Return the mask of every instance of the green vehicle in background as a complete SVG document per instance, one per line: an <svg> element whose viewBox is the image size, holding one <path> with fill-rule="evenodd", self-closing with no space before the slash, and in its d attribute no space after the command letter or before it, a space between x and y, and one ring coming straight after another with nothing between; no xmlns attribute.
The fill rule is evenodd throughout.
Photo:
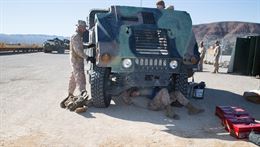
<svg viewBox="0 0 260 147"><path fill-rule="evenodd" d="M185 95L187 95L188 79L193 73L193 68L196 68L199 60L199 55L198 48L195 37L192 31L192 22L189 14L185 11L161 10L154 8L131 7L125 6L112 6L107 10L92 10L89 15L89 42L93 47L86 50L86 53L90 56L95 57L96 61L91 64L89 72L90 76L91 94L95 107L108 107L113 96L117 96L122 92L132 87L165 87L170 85L174 85L175 89L179 90Z"/></svg>
<svg viewBox="0 0 260 147"><path fill-rule="evenodd" d="M48 40L43 43L43 49L44 53L50 53L54 51L58 51L56 52L62 54L65 53L65 49L69 49L69 40L65 39L63 40L57 39L59 38L56 38Z"/></svg>

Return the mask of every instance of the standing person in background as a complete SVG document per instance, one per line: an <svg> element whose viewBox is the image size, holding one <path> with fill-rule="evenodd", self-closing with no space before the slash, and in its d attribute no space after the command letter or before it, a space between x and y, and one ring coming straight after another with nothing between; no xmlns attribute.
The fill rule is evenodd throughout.
<svg viewBox="0 0 260 147"><path fill-rule="evenodd" d="M215 42L214 51L214 69L213 73L218 73L219 71L219 61L221 50L219 43L220 45L219 41L217 41Z"/></svg>
<svg viewBox="0 0 260 147"><path fill-rule="evenodd" d="M204 43L202 40L199 45L200 59L198 66L198 71L203 71L203 65L204 59L206 52L206 48L204 47Z"/></svg>

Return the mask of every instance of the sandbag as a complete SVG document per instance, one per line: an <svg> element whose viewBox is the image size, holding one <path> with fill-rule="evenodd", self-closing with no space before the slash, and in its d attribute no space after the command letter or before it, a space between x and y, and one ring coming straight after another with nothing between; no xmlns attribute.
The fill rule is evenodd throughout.
<svg viewBox="0 0 260 147"><path fill-rule="evenodd" d="M244 97L249 101L255 103L260 104L260 90L251 90L249 91L245 91L243 95L243 97Z"/></svg>

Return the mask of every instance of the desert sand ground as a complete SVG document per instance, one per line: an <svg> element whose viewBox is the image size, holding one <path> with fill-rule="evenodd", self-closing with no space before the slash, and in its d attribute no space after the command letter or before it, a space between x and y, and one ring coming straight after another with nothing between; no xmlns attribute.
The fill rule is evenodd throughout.
<svg viewBox="0 0 260 147"><path fill-rule="evenodd" d="M134 100L134 105L128 106L122 103L112 104L108 109L89 108L88 111L80 115L61 108L59 106L60 101L66 96L67 92L68 81L71 69L69 63L68 54L57 54L31 53L29 54L0 55L0 137L0 146L13 147L11 146L32 147L38 146L45 147L50 147L99 146L159 146L193 146L218 147L227 146L238 147L256 146L246 140L239 140L232 137L228 134L222 126L220 120L214 115L215 105L229 105L240 106L246 109L256 120L260 120L260 105L254 104L247 101L241 96L245 90L255 89L259 88L260 80L253 77L225 74L226 69L222 69L220 74L211 74L212 66L205 66L205 72L200 72L195 74L195 82L205 81L207 86L204 99L200 100L190 99L193 103L205 109L206 112L195 116L188 116L186 108L176 108L176 112L180 115L181 120L173 120L164 116L164 112L161 111L157 112L146 110L147 99L141 97Z"/></svg>

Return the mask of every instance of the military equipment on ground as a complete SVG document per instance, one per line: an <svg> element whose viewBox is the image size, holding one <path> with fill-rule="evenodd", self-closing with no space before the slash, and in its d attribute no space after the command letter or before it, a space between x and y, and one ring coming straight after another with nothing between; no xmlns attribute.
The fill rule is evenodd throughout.
<svg viewBox="0 0 260 147"><path fill-rule="evenodd" d="M59 38L56 38L48 40L43 43L43 49L44 53L50 53L54 51L57 51L59 53L64 53L65 51L66 45L63 40L57 39Z"/></svg>
<svg viewBox="0 0 260 147"><path fill-rule="evenodd" d="M107 10L92 10L89 15L89 44L95 44L95 47L86 50L87 55L95 57L96 61L90 67L90 74L91 96L95 107L108 107L112 96L117 96L123 91L131 87L155 87L153 86L164 87L173 84L176 90L180 90L185 96L187 93L188 79L188 75L197 64L199 60L199 56L198 47L192 29L192 22L189 14L184 11L175 11L165 9L161 10L154 8L131 7L125 6L112 6Z"/></svg>
<svg viewBox="0 0 260 147"><path fill-rule="evenodd" d="M0 52L10 52L10 51L19 53L20 52L32 52L41 51L43 50L43 46L36 44L30 44L14 43L16 44L10 43L6 43L0 42Z"/></svg>

